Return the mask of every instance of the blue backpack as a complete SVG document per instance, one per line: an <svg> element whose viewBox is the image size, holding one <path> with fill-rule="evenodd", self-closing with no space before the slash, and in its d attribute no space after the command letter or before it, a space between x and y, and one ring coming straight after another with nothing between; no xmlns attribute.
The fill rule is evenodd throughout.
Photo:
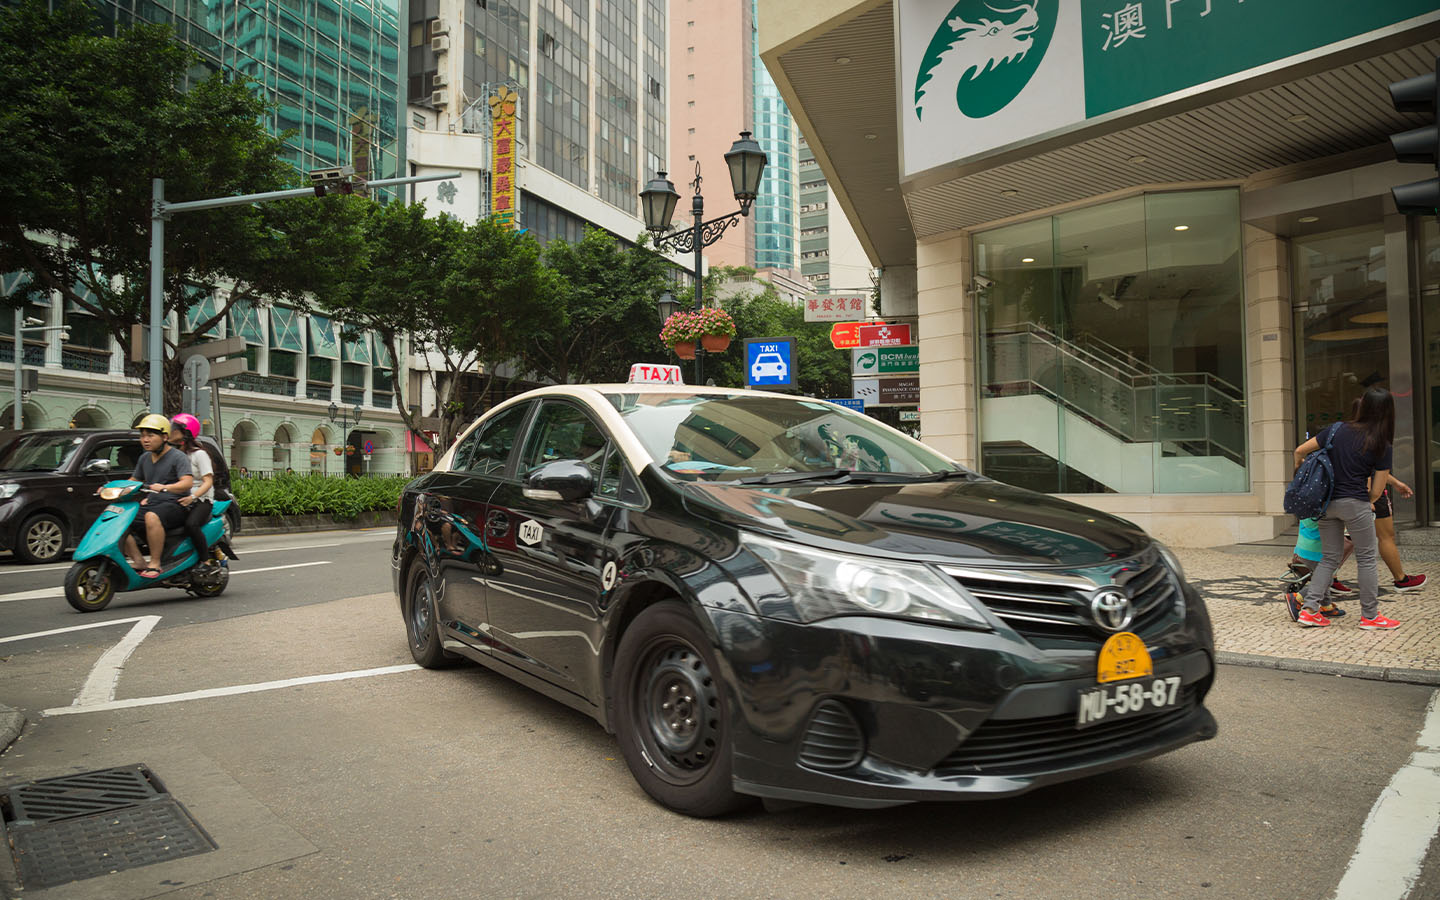
<svg viewBox="0 0 1440 900"><path fill-rule="evenodd" d="M1334 487L1334 471L1329 452L1335 432L1342 425L1338 424L1331 428L1324 447L1308 455L1298 468L1284 494L1284 510L1301 518L1318 519L1324 516L1330 502Z"/></svg>

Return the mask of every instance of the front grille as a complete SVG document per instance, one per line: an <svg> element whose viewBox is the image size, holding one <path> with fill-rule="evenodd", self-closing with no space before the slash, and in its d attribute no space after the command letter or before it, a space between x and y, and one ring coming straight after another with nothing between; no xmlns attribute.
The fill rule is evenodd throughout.
<svg viewBox="0 0 1440 900"><path fill-rule="evenodd" d="M1156 713L1121 719L1077 730L1075 713L1056 716L1025 719L987 721L935 768L938 775L1013 775L1053 770L1090 759L1108 757L1140 749L1152 741L1156 733L1179 723L1192 714L1198 706L1196 686L1184 686L1176 707Z"/></svg>
<svg viewBox="0 0 1440 900"><path fill-rule="evenodd" d="M948 571L950 575L1006 624L1037 646L1048 647L1055 646L1097 648L1111 634L1096 623L1090 612L1091 584L1098 587L1113 581L1108 576L1092 579L1071 575L1049 576L1042 574L1020 578L1008 573L989 574L978 569ZM1176 585L1164 563L1157 557L1148 562L1142 562L1131 572L1121 572L1113 580L1131 599L1136 614L1127 629L1144 637L1162 630L1174 608Z"/></svg>
<svg viewBox="0 0 1440 900"><path fill-rule="evenodd" d="M864 754L864 738L854 717L844 705L835 700L826 700L817 705L808 725L798 753L799 761L810 768L826 770L837 770L849 768L859 762Z"/></svg>

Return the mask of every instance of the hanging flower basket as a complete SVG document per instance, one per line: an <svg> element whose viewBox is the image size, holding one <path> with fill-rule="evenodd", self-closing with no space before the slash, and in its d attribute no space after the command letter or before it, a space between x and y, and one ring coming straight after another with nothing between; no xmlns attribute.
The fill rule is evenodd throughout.
<svg viewBox="0 0 1440 900"><path fill-rule="evenodd" d="M683 358L694 358L694 346L702 333L699 327L699 314L691 311L678 311L668 317L659 334L659 339L663 345L673 348ZM680 344L688 344L690 356L686 356L679 349Z"/></svg>
<svg viewBox="0 0 1440 900"><path fill-rule="evenodd" d="M727 348L731 339L736 335L737 331L733 318L724 310L717 308L704 308L695 313L698 329L706 350L710 352L720 352Z"/></svg>
<svg viewBox="0 0 1440 900"><path fill-rule="evenodd" d="M701 336L701 345L707 353L717 353L725 351L729 346L731 342L731 337L727 335L706 334Z"/></svg>
<svg viewBox="0 0 1440 900"><path fill-rule="evenodd" d="M683 341L672 344L671 348L680 359L688 360L692 360L696 358L696 345L694 341Z"/></svg>

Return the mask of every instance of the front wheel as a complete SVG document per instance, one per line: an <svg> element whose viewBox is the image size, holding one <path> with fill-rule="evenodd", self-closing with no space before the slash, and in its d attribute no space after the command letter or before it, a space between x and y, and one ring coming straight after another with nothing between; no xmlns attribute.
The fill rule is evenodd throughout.
<svg viewBox="0 0 1440 900"><path fill-rule="evenodd" d="M631 774L652 798L674 811L697 817L711 817L731 812L748 802L732 790L732 754L731 723L710 642L683 603L666 601L645 609L623 636L615 661L614 687L617 738Z"/></svg>
<svg viewBox="0 0 1440 900"><path fill-rule="evenodd" d="M65 579L64 590L67 601L75 610L82 612L96 612L104 609L116 594L118 573L107 559L99 558L78 562L69 569Z"/></svg>
<svg viewBox="0 0 1440 900"><path fill-rule="evenodd" d="M189 588L191 592L198 597L207 598L218 596L227 588L230 573L228 567L224 565L218 560L212 560L211 564L216 566L216 572L193 578Z"/></svg>

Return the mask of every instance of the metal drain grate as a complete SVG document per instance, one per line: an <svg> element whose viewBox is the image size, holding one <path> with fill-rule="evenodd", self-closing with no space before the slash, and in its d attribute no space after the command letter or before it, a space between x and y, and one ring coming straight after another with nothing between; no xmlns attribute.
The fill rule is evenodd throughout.
<svg viewBox="0 0 1440 900"><path fill-rule="evenodd" d="M118 768L41 780L11 788L8 794L7 821L41 823L91 814L144 802L160 795L164 790L152 782L148 772L141 764Z"/></svg>
<svg viewBox="0 0 1440 900"><path fill-rule="evenodd" d="M162 785L144 765L136 765L12 786L0 799L5 814L7 834L24 888L51 887L141 866L208 852L216 846L178 801L165 792Z"/></svg>

